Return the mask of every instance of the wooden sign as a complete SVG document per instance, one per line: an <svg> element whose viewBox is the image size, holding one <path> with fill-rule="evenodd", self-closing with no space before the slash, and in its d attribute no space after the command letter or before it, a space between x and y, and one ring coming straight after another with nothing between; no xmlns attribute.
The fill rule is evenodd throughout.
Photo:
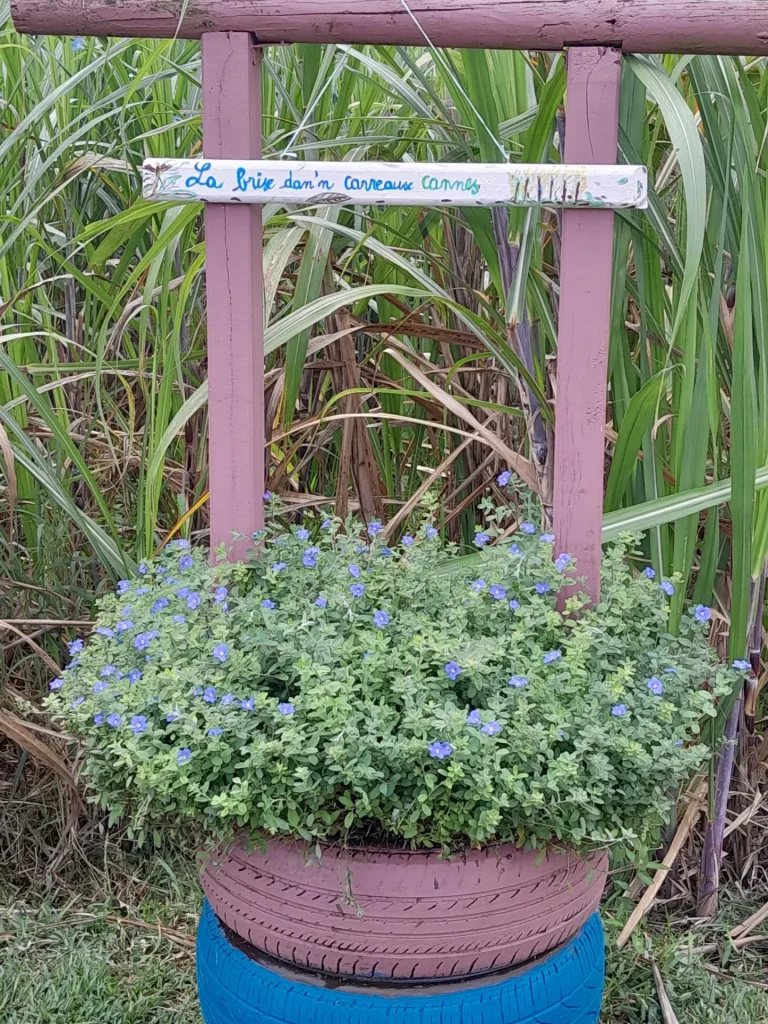
<svg viewBox="0 0 768 1024"><path fill-rule="evenodd" d="M206 159L202 157L194 160L148 159L143 164L143 192L145 199L216 203L286 203L299 205L348 204L486 206L504 204L523 206L548 205L575 208L647 208L647 168L635 165L502 164L453 164L318 162Z"/></svg>

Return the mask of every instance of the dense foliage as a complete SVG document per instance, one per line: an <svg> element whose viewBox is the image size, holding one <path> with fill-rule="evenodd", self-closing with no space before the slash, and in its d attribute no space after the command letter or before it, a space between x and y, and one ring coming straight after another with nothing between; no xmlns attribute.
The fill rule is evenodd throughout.
<svg viewBox="0 0 768 1024"><path fill-rule="evenodd" d="M463 559L442 548L437 530L427 523L390 550L373 522L365 528L333 519L285 531L270 525L255 563L207 565L206 552L181 541L102 601L96 630L89 642L72 644L73 662L52 686L51 705L69 729L87 739L86 771L95 795L116 816L127 814L138 831L152 823L194 820L214 833L232 829L354 842L366 839L448 846L504 839L541 844L553 839L643 849L666 816L673 786L701 762L707 750L694 742L702 716L713 713L713 696L731 691L738 671L715 665L705 637L709 608L685 615L679 637L665 633L672 582L632 574L620 545L605 556L601 604L584 610L567 553L553 558L554 537L524 522L512 543L501 537L507 510L498 510L476 537L477 554ZM565 588L569 596L567 618L556 609L556 595Z"/></svg>

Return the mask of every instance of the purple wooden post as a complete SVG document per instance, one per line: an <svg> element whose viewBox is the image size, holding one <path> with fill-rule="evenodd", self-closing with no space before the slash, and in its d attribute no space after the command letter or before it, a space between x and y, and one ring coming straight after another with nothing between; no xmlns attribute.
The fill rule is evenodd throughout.
<svg viewBox="0 0 768 1024"><path fill-rule="evenodd" d="M578 575L586 577L587 590L595 601L599 598L604 461L604 435L610 319L614 216L612 210L563 210L557 373L556 434L554 480L554 524L558 551L571 553L576 558ZM567 56L566 130L564 160L570 163L615 163L617 156L618 119L621 60L619 50L599 47L571 47Z"/></svg>
<svg viewBox="0 0 768 1024"><path fill-rule="evenodd" d="M205 207L208 341L210 533L211 549L222 543L233 545L233 530L249 539L252 532L263 527L264 441L262 214L260 205L210 204ZM261 50L255 46L249 32L224 32L202 34L203 151L206 158L254 159L261 157ZM234 543L232 557L241 558L251 544L248 539Z"/></svg>

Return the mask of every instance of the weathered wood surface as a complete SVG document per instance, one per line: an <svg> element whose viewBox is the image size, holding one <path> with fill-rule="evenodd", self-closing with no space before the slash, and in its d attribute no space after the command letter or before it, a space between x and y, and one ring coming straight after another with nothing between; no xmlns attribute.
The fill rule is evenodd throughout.
<svg viewBox="0 0 768 1024"><path fill-rule="evenodd" d="M233 531L247 539L234 543L233 556L241 559L250 545L250 534L263 526L264 460L265 421L264 398L262 227L261 206L210 205L205 209L209 435L210 538L212 550L220 544L233 545ZM203 109L203 139L207 152L219 157L243 154L255 159L261 154L261 50L254 47L247 33L215 33L204 36L202 51Z"/></svg>
<svg viewBox="0 0 768 1024"><path fill-rule="evenodd" d="M483 206L505 203L522 206L545 205L591 208L647 207L647 172L643 166L618 165L602 166L542 164L434 164L220 160L210 156L193 159L149 159L143 165L144 198L157 200L202 201L209 203L263 203L276 201L302 205L336 203L432 206L436 205Z"/></svg>
<svg viewBox="0 0 768 1024"><path fill-rule="evenodd" d="M607 210L564 210L562 217L562 235L558 337L555 460L554 477L554 522L557 550L575 556L578 576L586 576L587 590L596 601L599 597L602 548L602 511L604 487L605 421L613 247L613 211ZM615 160L617 149L621 56L615 49L575 48L568 52L565 160Z"/></svg>
<svg viewBox="0 0 768 1024"><path fill-rule="evenodd" d="M435 46L558 50L570 45L611 45L629 52L678 52L768 55L768 17L766 0L471 0L408 0L408 7ZM424 36L400 0L188 0L94 0L11 0L12 17L19 31L30 33L164 37L199 37L207 31L252 31L259 43L306 42L327 43L424 45Z"/></svg>

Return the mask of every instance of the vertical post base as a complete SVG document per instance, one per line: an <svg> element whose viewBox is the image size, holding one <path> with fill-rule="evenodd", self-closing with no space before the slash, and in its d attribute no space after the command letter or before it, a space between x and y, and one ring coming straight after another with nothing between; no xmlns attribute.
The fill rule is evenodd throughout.
<svg viewBox="0 0 768 1024"><path fill-rule="evenodd" d="M232 547L232 557L241 559L251 545L251 533L263 527L264 458L264 422L262 214L260 205L210 204L205 207L208 340L210 541L212 551L222 543ZM205 158L258 159L261 155L261 50L255 47L249 33L208 33L202 35L203 135ZM232 543L235 532L246 538Z"/></svg>
<svg viewBox="0 0 768 1024"><path fill-rule="evenodd" d="M563 210L558 345L554 493L554 525L558 551L570 553L577 561L577 575L586 577L586 589L594 601L599 600L604 466L604 431L609 340L613 245L613 210ZM572 47L568 52L565 162L614 164L617 156L618 121L621 58L619 50L599 47Z"/></svg>

